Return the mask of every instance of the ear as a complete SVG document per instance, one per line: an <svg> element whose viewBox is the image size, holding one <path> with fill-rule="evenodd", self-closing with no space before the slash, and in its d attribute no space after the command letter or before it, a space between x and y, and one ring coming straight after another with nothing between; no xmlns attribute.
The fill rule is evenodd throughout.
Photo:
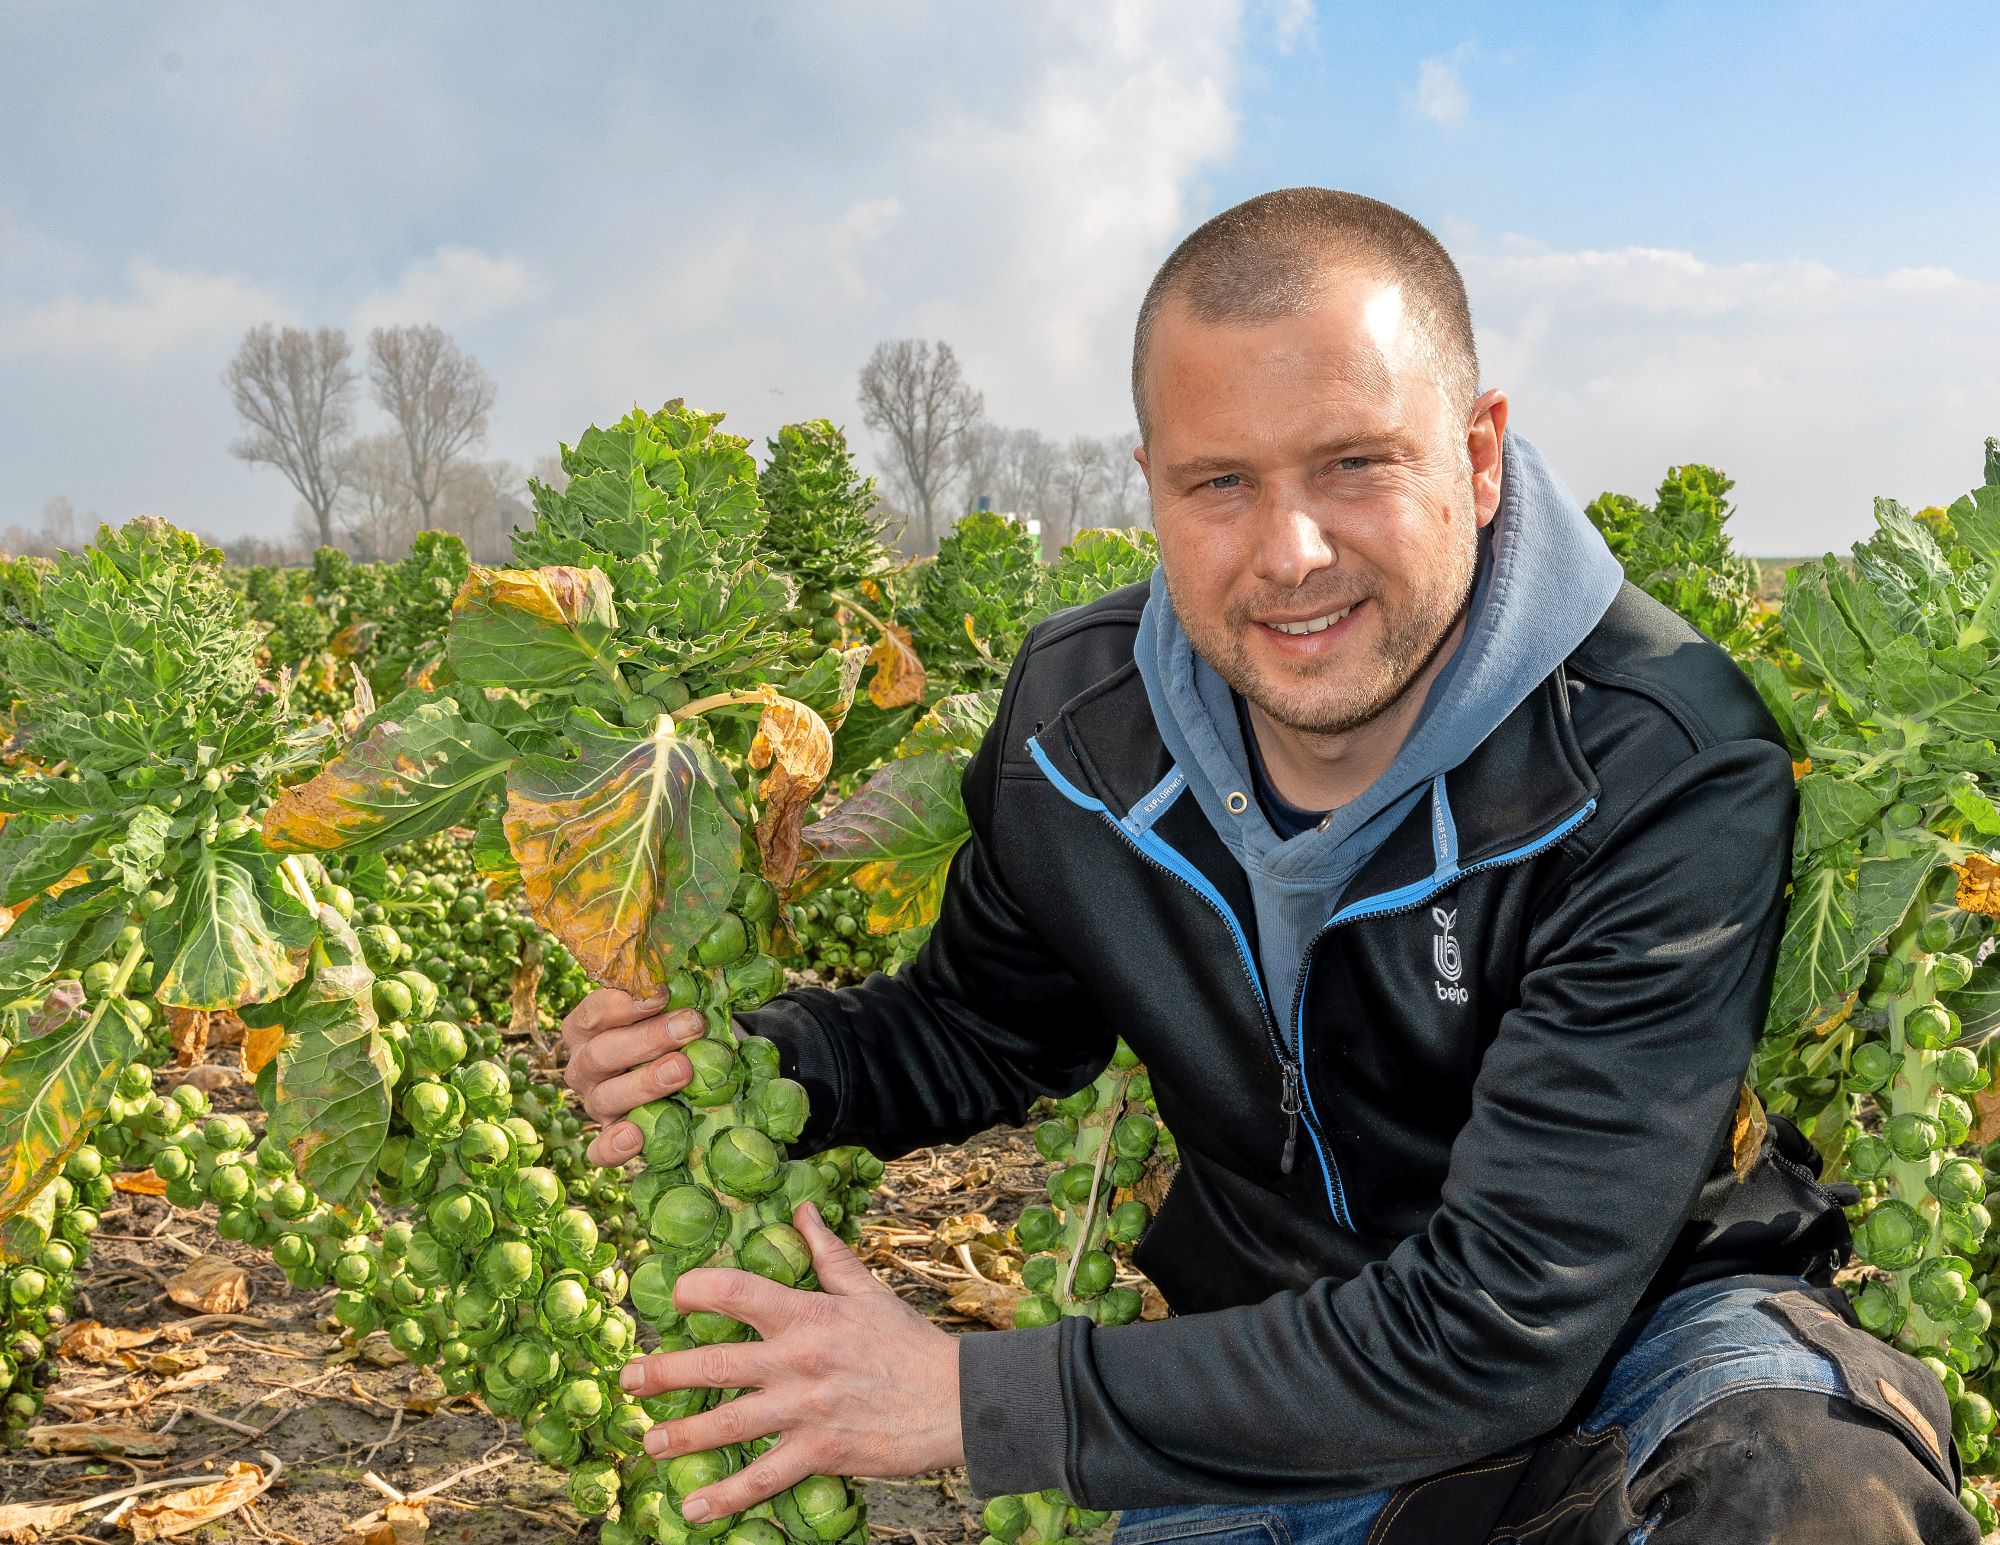
<svg viewBox="0 0 2000 1545"><path fill-rule="evenodd" d="M1508 400L1504 391L1494 388L1483 393L1475 400L1467 429L1467 448L1473 476L1475 520L1479 528L1489 525L1497 513L1501 495L1504 434L1509 414Z"/></svg>

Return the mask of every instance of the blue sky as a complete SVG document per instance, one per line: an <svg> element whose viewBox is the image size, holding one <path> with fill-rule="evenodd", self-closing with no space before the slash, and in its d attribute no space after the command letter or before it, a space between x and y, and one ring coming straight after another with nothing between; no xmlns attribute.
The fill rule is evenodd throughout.
<svg viewBox="0 0 2000 1545"><path fill-rule="evenodd" d="M1860 535L1874 494L1945 501L1976 478L1982 436L2000 429L2000 214L1991 195L2000 110L1988 76L2000 25L1991 6L1728 5L1312 5L1300 0L1116 0L1102 4L480 4L268 6L11 3L0 14L0 527L61 494L109 518L150 511L222 535L289 530L293 499L279 476L226 455L234 425L217 376L245 327L260 320L348 327L436 319L494 372L501 397L487 451L526 465L590 421L682 393L760 437L787 419L829 413L866 441L853 405L854 374L878 338L919 335L952 340L996 419L1060 434L1121 428L1131 312L1154 265L1200 218L1265 187L1315 181L1384 197L1434 226L1467 272L1488 380L1515 393L1515 421L1580 492L1648 489L1670 461L1710 459L1737 477L1742 545L1759 553L1813 550Z"/></svg>

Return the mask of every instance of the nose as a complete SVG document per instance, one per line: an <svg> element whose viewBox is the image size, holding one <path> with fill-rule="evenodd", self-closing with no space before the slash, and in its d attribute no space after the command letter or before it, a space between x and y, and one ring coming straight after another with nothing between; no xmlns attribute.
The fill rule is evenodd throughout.
<svg viewBox="0 0 2000 1545"><path fill-rule="evenodd" d="M1253 566L1258 577L1275 587L1297 589L1313 574L1337 563L1337 554L1329 535L1300 500L1276 492L1259 510L1259 530Z"/></svg>

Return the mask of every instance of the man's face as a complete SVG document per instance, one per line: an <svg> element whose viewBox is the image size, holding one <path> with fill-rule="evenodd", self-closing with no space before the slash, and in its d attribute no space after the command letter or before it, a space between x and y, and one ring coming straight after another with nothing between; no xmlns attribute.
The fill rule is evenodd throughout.
<svg viewBox="0 0 2000 1545"><path fill-rule="evenodd" d="M1335 280L1315 310L1268 323L1206 325L1174 300L1156 318L1145 367L1149 436L1139 458L1147 474L1169 594L1194 647L1234 688L1277 723L1308 733L1340 733L1367 723L1396 701L1451 633L1469 595L1476 568L1478 528L1491 518L1492 503L1476 499L1466 421L1445 397L1412 334L1397 287L1355 277ZM1490 429L1493 491L1504 398Z"/></svg>

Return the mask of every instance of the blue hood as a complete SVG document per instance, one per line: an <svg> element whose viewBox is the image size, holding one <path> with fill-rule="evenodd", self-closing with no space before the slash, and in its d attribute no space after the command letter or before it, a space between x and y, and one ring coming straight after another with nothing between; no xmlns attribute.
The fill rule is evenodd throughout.
<svg viewBox="0 0 2000 1545"><path fill-rule="evenodd" d="M1437 777L1460 765L1590 633L1619 591L1623 571L1575 499L1532 445L1510 431L1504 436L1500 506L1485 535L1480 568L1461 643L1434 679L1414 726L1389 768L1357 798L1333 812L1324 827L1285 840L1271 827L1254 795L1239 815L1226 808L1225 795L1255 786L1230 687L1194 650L1168 600L1163 571L1156 569L1135 644L1135 659L1161 736L1208 820L1246 872L1254 901L1262 969L1275 1007L1289 1002L1306 941L1325 923L1342 891Z"/></svg>

